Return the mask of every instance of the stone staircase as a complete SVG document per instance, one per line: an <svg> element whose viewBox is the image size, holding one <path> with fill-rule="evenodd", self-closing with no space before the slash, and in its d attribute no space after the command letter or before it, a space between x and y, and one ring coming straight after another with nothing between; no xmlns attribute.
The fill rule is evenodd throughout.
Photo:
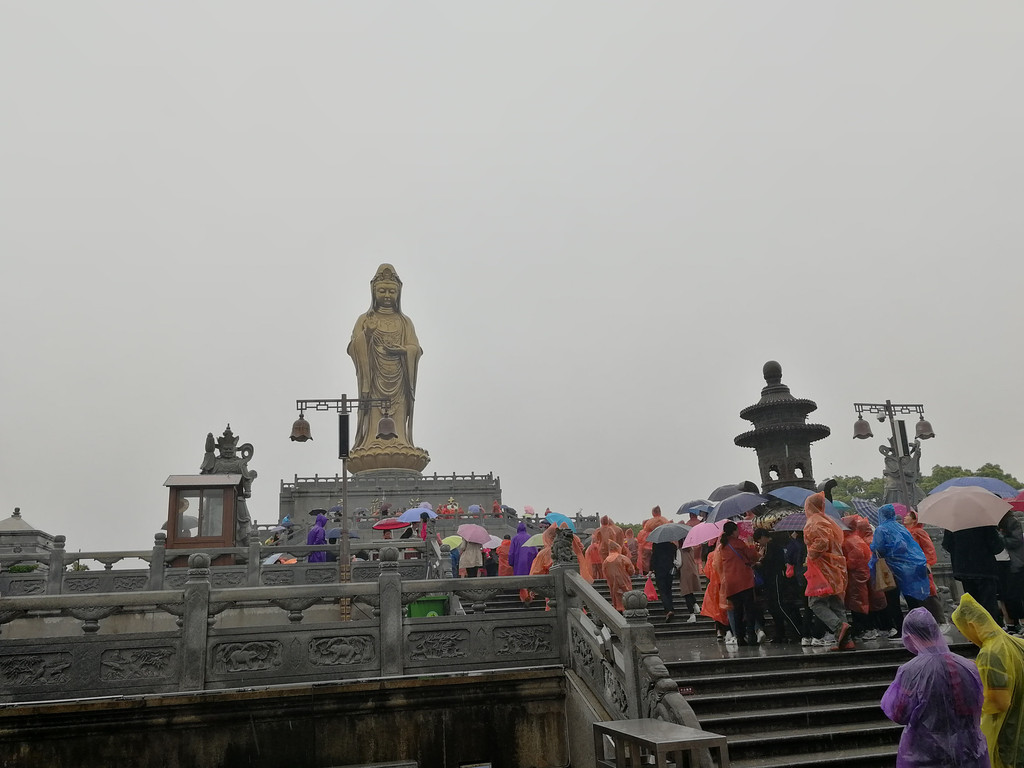
<svg viewBox="0 0 1024 768"><path fill-rule="evenodd" d="M854 652L832 653L824 648L795 647L792 655L749 656L711 660L670 662L667 666L705 729L728 736L732 765L738 768L781 766L833 766L837 768L862 768L893 765L902 727L886 719L878 704L898 667L912 656L902 647L876 642ZM977 649L968 643L954 646L953 651L972 658Z"/></svg>

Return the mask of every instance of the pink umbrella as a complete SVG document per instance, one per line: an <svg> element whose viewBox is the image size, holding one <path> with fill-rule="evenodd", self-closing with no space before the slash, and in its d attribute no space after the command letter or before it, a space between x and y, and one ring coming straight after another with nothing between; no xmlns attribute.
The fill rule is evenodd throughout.
<svg viewBox="0 0 1024 768"><path fill-rule="evenodd" d="M395 530L401 528L409 527L410 523L401 521L397 517L393 518L386 518L374 524L371 528L378 530Z"/></svg>
<svg viewBox="0 0 1024 768"><path fill-rule="evenodd" d="M487 544L492 535L482 526L475 524L467 523L459 526L457 530L457 535L461 536L465 541L482 545Z"/></svg>
<svg viewBox="0 0 1024 768"><path fill-rule="evenodd" d="M687 535L683 542L683 548L698 546L708 542L720 536L725 525L729 521L723 520L713 523L705 522L699 523L693 527Z"/></svg>

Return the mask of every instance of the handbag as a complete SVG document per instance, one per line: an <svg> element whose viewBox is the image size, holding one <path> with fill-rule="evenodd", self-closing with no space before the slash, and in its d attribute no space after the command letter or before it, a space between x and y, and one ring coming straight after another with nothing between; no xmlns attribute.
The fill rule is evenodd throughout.
<svg viewBox="0 0 1024 768"><path fill-rule="evenodd" d="M893 574L883 557L878 557L875 566L875 572L873 582L873 587L878 591L885 592L896 588L897 584Z"/></svg>
<svg viewBox="0 0 1024 768"><path fill-rule="evenodd" d="M644 587L644 593L649 602L653 602L658 599L658 595L652 577L649 575Z"/></svg>
<svg viewBox="0 0 1024 768"><path fill-rule="evenodd" d="M754 578L755 587L763 586L764 582L763 576L761 574L751 563L746 561L732 546L730 543L726 545L752 570Z"/></svg>

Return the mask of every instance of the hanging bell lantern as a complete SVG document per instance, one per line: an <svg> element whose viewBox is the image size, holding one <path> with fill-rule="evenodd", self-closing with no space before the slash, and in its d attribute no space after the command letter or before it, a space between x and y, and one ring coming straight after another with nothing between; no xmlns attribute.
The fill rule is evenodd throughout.
<svg viewBox="0 0 1024 768"><path fill-rule="evenodd" d="M917 439L929 439L935 437L933 429L929 421L925 420L922 414L916 425L915 435Z"/></svg>
<svg viewBox="0 0 1024 768"><path fill-rule="evenodd" d="M300 410L300 416L293 424L290 438L292 441L303 442L312 440L309 422L305 420L303 412Z"/></svg>
<svg viewBox="0 0 1024 768"><path fill-rule="evenodd" d="M859 414L859 419L855 422L853 438L856 439L865 439L872 438L873 434L869 423Z"/></svg>
<svg viewBox="0 0 1024 768"><path fill-rule="evenodd" d="M378 421L378 428L376 438L388 440L397 438L396 425L394 419L386 414Z"/></svg>

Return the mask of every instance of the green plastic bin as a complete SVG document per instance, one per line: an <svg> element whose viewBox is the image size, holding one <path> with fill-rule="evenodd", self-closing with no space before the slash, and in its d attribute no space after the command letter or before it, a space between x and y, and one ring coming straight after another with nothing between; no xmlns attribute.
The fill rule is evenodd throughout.
<svg viewBox="0 0 1024 768"><path fill-rule="evenodd" d="M426 596L418 599L409 604L407 608L407 616L411 618L416 618L440 616L447 615L448 596Z"/></svg>

